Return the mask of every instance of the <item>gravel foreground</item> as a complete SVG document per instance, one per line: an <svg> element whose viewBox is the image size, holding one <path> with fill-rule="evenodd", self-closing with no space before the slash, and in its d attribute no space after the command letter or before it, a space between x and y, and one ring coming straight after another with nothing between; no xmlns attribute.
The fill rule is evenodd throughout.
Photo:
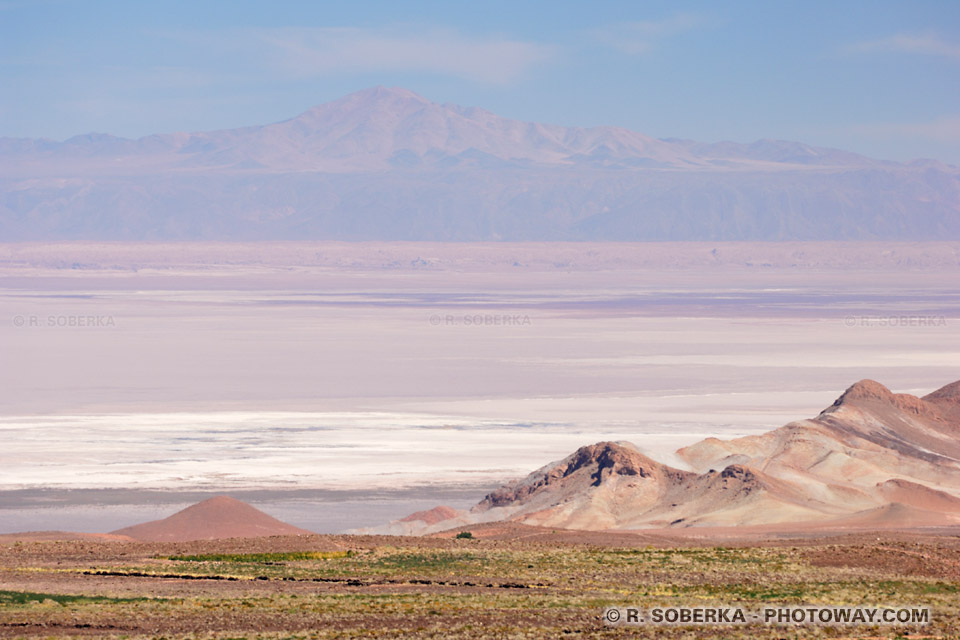
<svg viewBox="0 0 960 640"><path fill-rule="evenodd" d="M174 543L144 543L115 540L54 540L49 536L7 537L0 542L0 637L333 638L944 638L960 634L960 536L925 534L889 534L760 541L710 541L627 534L576 532L504 526L474 529L474 538L439 537L303 536ZM607 626L602 619L606 607L702 607L735 606L754 609L770 606L930 607L931 623L917 626L741 625Z"/></svg>

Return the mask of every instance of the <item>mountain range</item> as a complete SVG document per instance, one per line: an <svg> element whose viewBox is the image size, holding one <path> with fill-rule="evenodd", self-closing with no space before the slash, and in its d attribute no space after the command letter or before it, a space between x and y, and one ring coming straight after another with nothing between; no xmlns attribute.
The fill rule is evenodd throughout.
<svg viewBox="0 0 960 640"><path fill-rule="evenodd" d="M843 151L784 141L702 143L677 139L656 139L618 127L579 128L515 121L478 108L434 103L408 90L375 87L323 104L280 123L211 132L153 135L134 140L102 134L81 135L65 141L0 138L0 240L432 240L436 241L531 240L960 240L960 170L934 161L886 162Z"/></svg>
<svg viewBox="0 0 960 640"><path fill-rule="evenodd" d="M790 423L765 434L726 441L711 437L677 452L690 468L679 470L647 457L629 442L603 442L583 447L562 460L547 465L519 481L490 493L467 513L441 508L415 514L391 524L385 531L406 534L423 534L481 523L505 521L543 527L590 530L710 527L777 526L786 531L802 528L843 529L907 528L960 525L960 380L921 398L893 392L875 381L863 380L850 387L837 401L814 418Z"/></svg>

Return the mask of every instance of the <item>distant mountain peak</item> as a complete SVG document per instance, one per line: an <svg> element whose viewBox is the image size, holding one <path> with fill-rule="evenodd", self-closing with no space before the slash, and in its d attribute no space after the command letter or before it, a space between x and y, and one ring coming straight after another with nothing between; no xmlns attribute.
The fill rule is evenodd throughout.
<svg viewBox="0 0 960 640"><path fill-rule="evenodd" d="M357 91L347 96L348 98L352 96L359 98L375 100L388 100L405 99L417 101L425 104L430 102L430 101L414 91L401 87L387 87L379 85Z"/></svg>
<svg viewBox="0 0 960 640"><path fill-rule="evenodd" d="M359 108L386 107L402 105L425 106L433 103L417 93L403 88L393 87L376 86L354 92L336 100L314 106L310 111L329 108Z"/></svg>
<svg viewBox="0 0 960 640"><path fill-rule="evenodd" d="M132 141L104 134L79 135L64 142L0 138L0 232L6 240L279 240L283 239L484 241L559 240L946 240L960 238L960 171L942 165L885 163L848 152L783 141L701 143L682 139L659 139L615 126L571 127L510 119L480 108L435 103L406 88L376 86L315 106L284 122L226 130L146 136Z"/></svg>

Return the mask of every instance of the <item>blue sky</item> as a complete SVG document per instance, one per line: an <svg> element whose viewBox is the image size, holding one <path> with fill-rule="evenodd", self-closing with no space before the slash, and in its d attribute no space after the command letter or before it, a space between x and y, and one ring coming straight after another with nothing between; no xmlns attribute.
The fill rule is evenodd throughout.
<svg viewBox="0 0 960 640"><path fill-rule="evenodd" d="M646 2L523 2L266 2L206 0L178 1L0 0L0 136L64 138L93 131L132 137L161 132L207 130L273 122L291 117L314 105L375 84L407 87L434 101L484 107L506 117L568 125L619 125L657 137L679 137L707 141L779 138L838 147L896 161L927 156L960 165L960 1Z"/></svg>

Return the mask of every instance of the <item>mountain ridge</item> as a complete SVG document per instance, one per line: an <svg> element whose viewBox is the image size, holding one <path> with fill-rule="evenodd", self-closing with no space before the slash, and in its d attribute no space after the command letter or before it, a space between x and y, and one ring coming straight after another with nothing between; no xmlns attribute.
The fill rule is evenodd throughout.
<svg viewBox="0 0 960 640"><path fill-rule="evenodd" d="M854 153L786 141L703 143L678 139L657 139L616 126L574 127L511 120L476 107L434 103L408 90L375 87L314 107L279 123L206 132L159 134L132 140L104 134L86 134L63 141L0 138L0 237L10 240L432 240L436 241L675 240L960 240L960 169L925 161L904 164L867 158Z"/></svg>
<svg viewBox="0 0 960 640"><path fill-rule="evenodd" d="M820 162L895 164L832 148L814 147L798 142L762 138L749 144L727 141L707 143L678 139L658 139L618 126L571 127L507 119L481 108L433 103L408 89L377 86L356 92L334 101L314 106L291 118L270 124L202 132L155 134L134 138L125 138L106 133L90 133L77 135L61 142L45 139L0 137L0 152L33 147L44 152L66 149L97 155L112 147L127 154L162 148L188 153L203 153L206 145L218 142L225 145L244 133L254 135L275 134L283 142L296 142L296 138L315 138L321 130L334 140L341 141L350 133L368 134L381 130L386 133L413 117L413 131L396 141L395 146L422 154L445 146L444 155L453 156L473 149L505 160L528 159L535 154L527 152L514 156L516 148L504 148L503 141L477 140L480 144L468 145L463 135L463 127L473 128L475 133L498 134L511 143L529 142L546 147L542 162L589 158L593 153L607 158L629 154L645 154L652 159L661 154L679 162L678 166L705 166L703 159L732 157L766 162L808 164ZM307 147L314 152L325 150Z"/></svg>
<svg viewBox="0 0 960 640"><path fill-rule="evenodd" d="M533 526L591 530L751 526L838 528L960 526L960 382L951 383L921 398L895 393L876 381L862 380L852 385L815 418L792 422L764 434L727 440L710 437L676 452L691 470L676 469L646 457L630 442L603 442L585 446L563 459L544 466L521 480L489 493L468 512L447 521L421 520L416 528L404 520L404 532L431 533L485 522L512 522ZM400 530L397 522L385 528L386 532Z"/></svg>

